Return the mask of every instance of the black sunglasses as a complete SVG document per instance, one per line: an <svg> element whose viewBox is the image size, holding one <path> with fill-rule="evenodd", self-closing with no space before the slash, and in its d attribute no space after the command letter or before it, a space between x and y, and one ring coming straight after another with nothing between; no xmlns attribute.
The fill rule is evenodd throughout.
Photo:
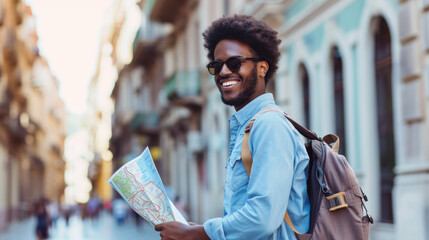
<svg viewBox="0 0 429 240"><path fill-rule="evenodd" d="M263 61L263 59L259 58L246 58L239 56L234 56L229 58L224 62L220 60L216 60L212 61L208 64L206 66L208 70L211 75L218 75L222 69L224 63L226 65L230 71L234 73L239 71L242 62L246 60L255 61Z"/></svg>

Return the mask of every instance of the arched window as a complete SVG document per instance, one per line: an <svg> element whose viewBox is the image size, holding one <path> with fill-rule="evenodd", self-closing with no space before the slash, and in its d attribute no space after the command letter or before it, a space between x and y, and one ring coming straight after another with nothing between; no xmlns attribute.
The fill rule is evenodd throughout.
<svg viewBox="0 0 429 240"><path fill-rule="evenodd" d="M375 80L376 89L377 123L379 150L380 178L380 190L381 222L393 223L392 191L394 180L394 174L393 169L395 165L394 127L393 116L392 76L392 58L391 35L387 23L382 17L375 19L376 25L374 37L374 58Z"/></svg>
<svg viewBox="0 0 429 240"><path fill-rule="evenodd" d="M339 153L343 155L347 154L346 153L345 146L346 135L345 130L345 116L344 101L343 78L343 70L342 57L340 52L338 48L334 47L331 52L331 56L333 83L334 96L335 118L335 131L336 135L340 138L340 146Z"/></svg>
<svg viewBox="0 0 429 240"><path fill-rule="evenodd" d="M304 125L305 127L310 129L310 95L309 76L305 66L301 63L299 66L299 75L302 86L303 99L304 115Z"/></svg>

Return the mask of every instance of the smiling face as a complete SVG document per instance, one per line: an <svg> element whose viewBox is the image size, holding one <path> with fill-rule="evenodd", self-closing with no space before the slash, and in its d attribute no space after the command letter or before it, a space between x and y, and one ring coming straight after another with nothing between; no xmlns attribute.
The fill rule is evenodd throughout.
<svg viewBox="0 0 429 240"><path fill-rule="evenodd" d="M255 62L250 60L244 60L241 64L240 69L234 73L224 64L219 74L215 76L216 85L220 91L222 100L225 104L234 106L237 112L242 108L257 97L266 92L266 89L264 77L268 69L268 63L265 61L259 61ZM253 50L248 45L235 40L221 40L216 46L214 53L214 58L218 60L225 61L229 58L235 56L240 56L246 58L255 58L257 57Z"/></svg>

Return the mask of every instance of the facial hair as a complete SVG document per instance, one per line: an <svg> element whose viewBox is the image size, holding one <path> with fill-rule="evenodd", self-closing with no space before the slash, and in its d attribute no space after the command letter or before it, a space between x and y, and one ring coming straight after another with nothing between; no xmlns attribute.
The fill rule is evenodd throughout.
<svg viewBox="0 0 429 240"><path fill-rule="evenodd" d="M239 94L236 98L230 100L226 100L221 91L221 99L224 104L234 106L238 106L243 105L246 103L250 102L250 97L254 94L257 83L257 69L255 66L247 78L243 79L243 83L241 87L244 88Z"/></svg>

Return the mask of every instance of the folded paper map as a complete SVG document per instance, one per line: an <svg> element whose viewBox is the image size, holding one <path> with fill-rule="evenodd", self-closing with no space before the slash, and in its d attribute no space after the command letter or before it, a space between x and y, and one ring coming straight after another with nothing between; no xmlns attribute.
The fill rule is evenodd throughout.
<svg viewBox="0 0 429 240"><path fill-rule="evenodd" d="M149 150L149 148L146 148L141 155L130 161L117 170L108 181L123 198L133 210L153 225L171 221L178 221L188 225L187 222L167 196L164 186L156 168Z"/></svg>

